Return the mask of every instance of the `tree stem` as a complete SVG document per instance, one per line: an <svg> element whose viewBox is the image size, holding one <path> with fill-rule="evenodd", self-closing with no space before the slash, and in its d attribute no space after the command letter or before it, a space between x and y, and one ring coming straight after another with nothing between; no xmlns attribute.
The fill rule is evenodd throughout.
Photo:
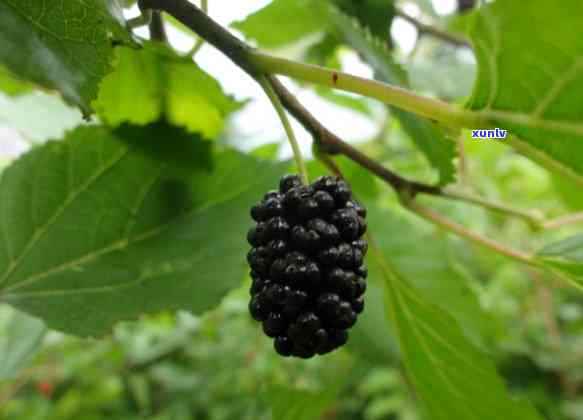
<svg viewBox="0 0 583 420"><path fill-rule="evenodd" d="M162 16L160 12L153 12L151 19L149 23L150 39L160 42L167 42L167 37Z"/></svg>
<svg viewBox="0 0 583 420"><path fill-rule="evenodd" d="M583 212L566 215L552 220L545 220L544 214L536 209L526 210L514 208L503 203L492 202L480 197L463 192L450 189L442 189L438 196L451 199L458 200L473 204L478 205L486 209L501 213L507 215L517 217L522 219L529 223L533 229L550 229L559 228L568 225L583 222Z"/></svg>
<svg viewBox="0 0 583 420"><path fill-rule="evenodd" d="M562 227L567 225L576 223L583 222L583 212L579 212L581 213L576 213L569 215L564 216L556 219L550 220L543 222L542 226L546 229L550 229Z"/></svg>
<svg viewBox="0 0 583 420"><path fill-rule="evenodd" d="M503 203L491 202L481 197L449 189L444 189L440 196L470 203L478 205L486 209L520 218L526 221L534 228L539 228L543 226L544 217L538 210L524 210L511 207Z"/></svg>
<svg viewBox="0 0 583 420"><path fill-rule="evenodd" d="M471 46L466 39L455 34L442 30L431 25L426 24L418 20L399 9L395 9L395 14L408 22L414 26L415 26L420 36L429 35L458 47L466 47L470 48Z"/></svg>
<svg viewBox="0 0 583 420"><path fill-rule="evenodd" d="M524 252L507 247L491 239L484 237L476 232L472 231L432 210L421 205L414 200L404 201L404 205L413 212L439 226L471 241L479 245L490 249L500 254L526 264L536 266L538 265L532 256Z"/></svg>
<svg viewBox="0 0 583 420"><path fill-rule="evenodd" d="M458 154L458 177L460 186L463 188L467 187L469 183L469 164L465 144L464 145L465 138L463 134L457 136Z"/></svg>
<svg viewBox="0 0 583 420"><path fill-rule="evenodd" d="M307 168L304 161L299 144L293 130L279 97L275 91L269 78L264 76L257 79L274 107L282 123L293 151L295 161L302 181L305 185L309 185L309 180Z"/></svg>

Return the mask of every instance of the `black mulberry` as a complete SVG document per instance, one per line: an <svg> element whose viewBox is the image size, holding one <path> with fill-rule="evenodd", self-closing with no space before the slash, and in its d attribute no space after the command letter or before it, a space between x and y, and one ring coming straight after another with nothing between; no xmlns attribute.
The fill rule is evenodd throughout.
<svg viewBox="0 0 583 420"><path fill-rule="evenodd" d="M269 191L251 210L251 216L258 223L248 232L247 239L252 247L247 259L251 270L252 284L250 290L251 297L249 311L255 320L261 322L266 335L274 339L274 348L280 355L307 358L328 353L345 344L348 339L347 329L351 328L364 308L364 295L368 271L362 263L369 244L362 237L366 230L366 209L352 198L350 186L346 181L330 176L322 176L309 186L303 186L298 175L286 175L280 181L278 190Z"/></svg>

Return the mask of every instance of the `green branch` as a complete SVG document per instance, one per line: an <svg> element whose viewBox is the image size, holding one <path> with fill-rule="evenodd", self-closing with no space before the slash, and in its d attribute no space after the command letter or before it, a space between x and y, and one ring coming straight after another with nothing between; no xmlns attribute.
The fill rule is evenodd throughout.
<svg viewBox="0 0 583 420"><path fill-rule="evenodd" d="M415 26L420 36L429 35L458 47L466 47L471 48L471 46L465 38L461 37L456 34L448 32L422 22L409 15L403 11L397 8L395 10L395 14L408 22L414 26Z"/></svg>
<svg viewBox="0 0 583 420"><path fill-rule="evenodd" d="M306 64L277 57L256 51L251 51L248 60L259 70L266 73L283 75L353 93L359 94L411 112L447 126L472 128L485 125L477 114L446 102L421 96L403 88L375 80L364 78L314 65Z"/></svg>
<svg viewBox="0 0 583 420"><path fill-rule="evenodd" d="M523 210L514 208L503 203L493 202L485 199L481 197L449 189L445 189L440 196L462 201L480 206L488 210L519 218L524 220L536 229L541 228L544 221L544 216L540 211L534 210Z"/></svg>
<svg viewBox="0 0 583 420"><path fill-rule="evenodd" d="M537 266L539 265L531 254L510 248L491 239L485 237L472 230L466 228L454 221L445 217L431 209L427 208L412 200L406 201L402 202L407 208L418 215L444 229L448 230L481 246L518 261L530 265Z"/></svg>
<svg viewBox="0 0 583 420"><path fill-rule="evenodd" d="M534 230L551 229L559 228L564 226L583 222L583 212L565 215L556 219L547 219L543 213L537 209L525 210L512 207L503 203L489 201L481 197L451 189L443 189L435 196L457 200L483 207L484 209L519 218L525 220Z"/></svg>
<svg viewBox="0 0 583 420"><path fill-rule="evenodd" d="M563 216L556 219L549 220L542 222L542 227L546 229L551 229L558 228L572 224L579 223L583 222L583 212L576 213L569 215Z"/></svg>

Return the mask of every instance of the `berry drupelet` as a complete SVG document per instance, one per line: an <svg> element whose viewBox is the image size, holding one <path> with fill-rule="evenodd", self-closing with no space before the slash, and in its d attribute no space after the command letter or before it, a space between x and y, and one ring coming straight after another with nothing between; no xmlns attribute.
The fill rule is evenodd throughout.
<svg viewBox="0 0 583 420"><path fill-rule="evenodd" d="M355 324L358 316L364 309L365 280L368 272L363 262L368 248L367 241L362 238L366 230L366 210L362 205L352 199L351 188L345 180L329 176L322 176L309 186L302 185L298 175L286 175L280 181L279 189L266 193L262 200L251 209L251 215L257 224L248 233L247 238L252 248L247 257L251 270L252 283L249 309L253 318L262 323L264 334L274 339L274 348L280 355L308 358L330 352L346 343L348 339L347 330Z"/></svg>

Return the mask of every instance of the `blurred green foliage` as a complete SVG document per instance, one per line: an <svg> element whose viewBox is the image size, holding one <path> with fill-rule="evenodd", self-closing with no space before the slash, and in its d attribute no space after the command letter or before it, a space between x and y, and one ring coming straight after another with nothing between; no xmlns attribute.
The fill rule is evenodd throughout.
<svg viewBox="0 0 583 420"><path fill-rule="evenodd" d="M411 415L413 411L404 380L397 367L373 365L343 350L328 356L307 361L287 359L283 360L272 351L271 344L247 315L247 282L242 288L231 293L218 308L199 318L185 312L161 314L118 325L110 336L97 340L83 340L52 332L46 339L44 348L25 372L27 381L0 410L1 418L9 420L16 419L205 419L214 420L271 418L271 409L281 412L273 395L280 395L279 401L291 392L298 393L297 403L303 406L316 395L316 404L303 413L334 413L335 418L375 420L385 418L389 413ZM17 382L3 382L2 394L10 391ZM45 391L46 382L51 384L50 392ZM285 418L316 418L302 416Z"/></svg>
<svg viewBox="0 0 583 420"><path fill-rule="evenodd" d="M80 339L49 330L36 354L34 346L45 330L39 322L0 305L0 365L0 396L0 420L142 419L171 420L275 419L324 420L432 420L421 416L419 397L402 365L400 352L385 315L379 279L371 279L365 312L345 349L307 361L278 358L256 323L247 315L248 278L215 308L198 317L188 312L164 312L121 323L103 337ZM342 157L336 161L360 198L372 209L371 219L380 244L428 301L455 317L469 340L488 354L514 395L525 398L548 420L583 420L583 296L551 276L520 265L439 230L403 210L391 188ZM492 141L473 141L465 131L459 137L458 186L482 197L524 209L536 208L552 218L583 209L580 186L554 175L509 148ZM395 61L408 71L412 89L458 103L464 102L475 74L475 63L466 54L425 36L409 56L397 49L382 22L392 17L393 7L377 13L383 2L367 1L372 6L365 14L355 1L336 1L337 5L393 48ZM378 134L359 143L357 148L389 168L412 179L435 181L440 165L434 166L391 111L356 98L320 90L319 94L339 106L351 109L378 121ZM31 85L17 83L0 68L0 86L16 98L2 97L0 116L30 140L42 141L79 123L81 117L52 96L29 92ZM580 232L576 224L553 231L536 231L524 222L462 203L423 196L422 202L469 228L516 248L535 250ZM292 21L292 32L270 36L289 18L285 6L294 2L281 1L251 19L272 18L276 29L238 23L238 29L250 28L251 38L272 48L311 37L323 29L313 17ZM329 34L307 48L306 60L341 69L341 56L351 44ZM123 93L122 108L127 116L135 116L133 91L119 91L113 83L108 100L115 103ZM266 161L277 160L280 144L268 144L250 153ZM434 14L430 1L417 2L434 24L446 27L446 20ZM223 141L235 145L241 134L231 126ZM309 162L311 178L327 172L319 162ZM42 111L44 125L31 128L26 122ZM25 336L21 348L11 347L10 336ZM214 134L221 128L232 109L220 116ZM469 23L461 18L454 23L460 28ZM144 70L138 65L130 68L137 74ZM175 58L181 66L189 60ZM156 92L166 87L149 86ZM217 96L223 92L214 84ZM190 103L191 97L178 98ZM198 117L189 112L188 119Z"/></svg>

